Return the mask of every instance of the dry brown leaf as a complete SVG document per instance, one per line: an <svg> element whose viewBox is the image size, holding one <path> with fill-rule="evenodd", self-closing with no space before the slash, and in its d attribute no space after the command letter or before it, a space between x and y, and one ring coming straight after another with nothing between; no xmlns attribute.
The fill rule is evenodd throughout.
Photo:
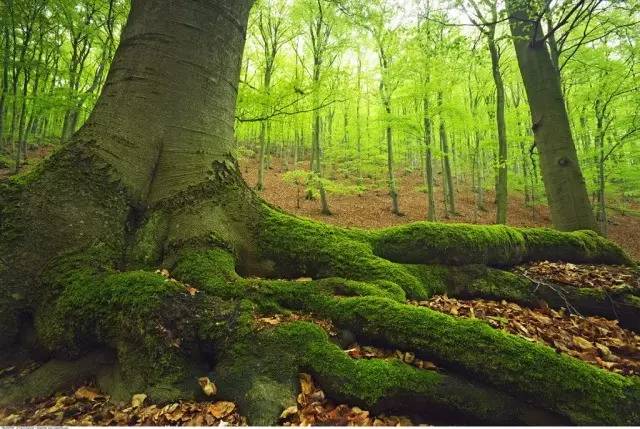
<svg viewBox="0 0 640 429"><path fill-rule="evenodd" d="M300 373L299 376L299 380L301 388L302 393L305 395L309 395L314 391L314 387L312 379L310 375L305 373Z"/></svg>
<svg viewBox="0 0 640 429"><path fill-rule="evenodd" d="M200 377L198 380L199 385L200 385L202 390L206 396L214 396L217 392L217 388L213 382L207 377Z"/></svg>
<svg viewBox="0 0 640 429"><path fill-rule="evenodd" d="M208 406L207 411L214 417L218 419L224 418L224 417L233 412L235 408L235 404L232 402L224 401L220 401Z"/></svg>
<svg viewBox="0 0 640 429"><path fill-rule="evenodd" d="M582 350L586 351L594 349L594 345L589 341L579 336L573 336L572 340L575 345Z"/></svg>
<svg viewBox="0 0 640 429"><path fill-rule="evenodd" d="M288 418L288 417L298 413L298 407L296 406L290 406L283 411L280 416L281 419L285 419Z"/></svg>
<svg viewBox="0 0 640 429"><path fill-rule="evenodd" d="M131 402L131 406L135 408L139 407L143 405L147 397L147 395L142 393L138 394L134 394L132 397Z"/></svg>
<svg viewBox="0 0 640 429"><path fill-rule="evenodd" d="M85 386L83 386L75 391L74 395L77 399L82 400L92 401L96 401L97 399L104 398L97 389Z"/></svg>

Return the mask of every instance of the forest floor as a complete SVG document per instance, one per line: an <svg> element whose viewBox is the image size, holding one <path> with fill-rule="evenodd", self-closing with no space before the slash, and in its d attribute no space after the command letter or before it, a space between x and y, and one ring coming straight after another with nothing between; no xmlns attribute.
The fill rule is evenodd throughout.
<svg viewBox="0 0 640 429"><path fill-rule="evenodd" d="M410 305L425 307L457 317L482 320L492 327L537 342L611 372L627 375L640 375L640 334L621 327L616 320L579 315L565 309L555 310L543 305L538 308L527 308L513 302L477 299L469 300L455 299L442 294L423 301L410 301ZM18 407L0 408L0 425L140 425L149 426L166 425L231 426L248 424L236 405L207 391L215 381L204 377L198 380L209 400L198 402L186 401L168 404L153 404L142 394L134 395L129 402L114 402L89 382L44 398L36 398ZM382 227L423 220L426 205L424 195L419 189L423 182L419 174L399 175L400 204L405 216L394 216L389 209L389 199L385 189L370 185L362 195L330 195L331 216L321 215L318 201L301 200L297 209L297 187L284 181L281 165L275 161L266 174L266 189L262 194L266 200L292 213L348 227ZM378 415L351 405L333 403L308 374L300 373L300 391L296 405L283 410L279 424L284 426L305 425L401 426L415 424L451 424L452 421L441 421L442 416L394 416ZM625 267L539 262L513 268L533 279L567 286L600 288L610 290L623 284L640 289L640 271ZM342 348L351 358L397 360L425 371L445 371L439 366L410 350L386 350L366 344L351 343ZM439 210L439 219L448 222L492 223L495 210L492 193L487 193L487 211L474 210L473 195L462 183L457 194L458 214L447 220ZM609 234L636 258L640 258L640 217L613 215ZM526 207L520 195L512 193L510 197L509 224L521 226L549 226L548 210L544 206ZM331 338L338 335L331 321L315 319L312 315L292 313L255 316L256 329L269 329L280 324L298 320L311 321L324 329ZM16 363L0 358L0 387L16 383L43 364L27 360ZM245 177L250 186L256 183L256 162L250 160L240 163ZM39 151L24 168L31 169L46 151ZM0 170L0 177L10 172Z"/></svg>
<svg viewBox="0 0 640 429"><path fill-rule="evenodd" d="M492 327L537 342L606 370L626 375L640 375L640 335L619 326L616 320L572 314L564 308L557 311L547 307L527 308L512 302L479 299L462 300L436 295L425 301L411 301L407 304L424 307L456 317L482 320ZM0 407L0 425L86 426L244 426L249 422L241 415L235 403L216 397L215 380L204 377L197 380L209 401L184 401L166 404L149 403L145 394L136 394L127 402L113 401L91 384L82 384L43 398L34 398L27 403L12 407ZM455 416L429 415L397 416L371 413L356 406L334 403L314 381L310 374L299 373L300 390L296 405L283 410L278 423L282 426L408 426L421 424L436 425L458 423ZM627 267L620 267L541 262L521 266L514 269L540 281L552 282L572 287L588 286L607 290L623 283L635 288L640 288L640 272ZM439 366L407 350L391 350L353 342L342 348L351 359L374 359L395 360L425 371L444 371ZM280 324L301 320L318 324L331 338L337 338L337 330L330 320L317 319L313 315L290 313L264 316L256 315L254 322L257 330L270 329ZM16 384L43 364L26 359L13 364L0 357L0 386Z"/></svg>
<svg viewBox="0 0 640 429"><path fill-rule="evenodd" d="M347 227L378 228L426 220L426 194L419 190L424 188L423 178L419 172L408 173L402 172L397 173L397 184L399 195L399 205L403 216L394 215L390 208L390 198L384 184L377 185L371 181L365 182L366 191L356 195L335 195L329 194L328 199L332 215L322 215L319 200L305 200L304 189L300 190L299 208L297 196L297 186L282 179L286 172L280 160L273 158L271 164L271 168L265 170L265 189L260 193L264 199L288 212L328 223ZM490 224L495 223L495 194L492 190L485 193L485 211L476 209L475 196L468 184L460 183L456 186L456 215L445 217L441 179L437 176L435 190L436 194L437 220L441 222L456 223ZM626 202L626 206L632 213L609 210L608 237L622 247L636 260L640 260L640 214L640 205ZM523 194L511 191L509 195L508 224L514 226L529 227L552 226L547 205L538 204L533 207L525 206ZM256 160L248 159L240 162L244 178L251 187L257 183L258 164ZM299 162L298 169L308 169L308 162ZM616 201L611 201L611 205L615 207L622 206Z"/></svg>

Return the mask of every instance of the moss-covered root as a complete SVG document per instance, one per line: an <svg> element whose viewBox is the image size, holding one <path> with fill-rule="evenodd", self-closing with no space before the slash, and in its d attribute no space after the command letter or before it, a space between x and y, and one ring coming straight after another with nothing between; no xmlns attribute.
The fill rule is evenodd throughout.
<svg viewBox="0 0 640 429"><path fill-rule="evenodd" d="M191 274L190 281L208 291L230 298L242 296L252 300L265 309L294 309L313 312L321 317L331 318L337 325L353 330L358 337L402 349L415 351L424 358L438 362L443 367L484 383L565 417L574 424L637 424L640 420L635 404L640 397L640 384L636 378L627 378L605 371L573 358L558 354L550 348L493 329L481 321L458 319L427 309L405 305L389 285L332 279L310 282L273 281L242 279L233 273L233 258L223 252L186 254L173 271ZM286 361L282 352L277 352L277 367L282 367ZM279 390L292 381L284 378L275 384ZM311 367L321 378L323 374L320 367ZM415 277L424 280L425 274L413 271ZM249 370L238 370L237 374L250 374ZM230 369L222 374L232 374L233 364ZM267 368L266 364L260 364L255 368ZM252 351L256 345L252 343L248 346ZM495 271L500 274L512 276L508 273ZM358 401L357 397L343 396ZM339 396L340 390L331 391ZM358 366L352 370L359 372Z"/></svg>
<svg viewBox="0 0 640 429"><path fill-rule="evenodd" d="M11 385L0 388L0 406L8 406L22 403L30 399L45 397L67 388L75 384L87 381L95 377L98 373L113 363L113 357L108 352L93 352L75 360L51 360L28 375L17 385Z"/></svg>
<svg viewBox="0 0 640 429"><path fill-rule="evenodd" d="M530 307L538 307L543 301L552 308L565 307L586 316L599 316L618 320L623 327L640 332L640 299L630 287L607 292L601 289L582 288L544 283L538 283L518 274L481 265L446 266L438 265L408 265L407 267L417 278L421 280L427 289L434 293L446 294L450 296L465 299L483 298L497 300L506 300Z"/></svg>
<svg viewBox="0 0 640 429"><path fill-rule="evenodd" d="M580 263L632 264L631 260L618 246L590 231L581 231L568 233L542 228L524 229L495 225L491 226L421 222L374 231L339 228L302 219L266 207L263 212L263 219L256 231L262 256L275 262L277 272L291 276L308 275L315 277L339 276L360 280L383 279L393 281L401 285L410 295L421 288L392 262L406 264L432 264L455 265L479 264L493 266L513 266L526 261L543 260L557 260ZM281 267L287 267L284 273Z"/></svg>
<svg viewBox="0 0 640 429"><path fill-rule="evenodd" d="M208 361L236 328L235 324L242 313L239 303L227 301L201 293L192 294L184 285L155 273L142 271L118 272L107 266L90 264L81 257L70 257L61 261L44 276L51 297L35 309L35 326L39 341L50 352L67 359L73 359L99 347L106 347L115 351L117 366L109 373L102 373L100 379L109 391L117 391L120 398L127 398L130 394L144 392L154 401L162 402L171 400L193 398L199 390L196 379L208 370Z"/></svg>
<svg viewBox="0 0 640 429"><path fill-rule="evenodd" d="M417 369L397 361L352 359L328 339L327 334L315 325L303 321L280 326L270 331L264 331L231 349L217 367L215 376L222 396L235 399L252 424L273 425L283 409L293 404L297 388L297 372L308 371L314 376L321 386L334 400L343 401L378 412L411 413L422 413L433 419L446 415L451 423L451 415L459 422L497 424L558 424L566 422L558 416L529 406L493 389L464 381L456 377L442 373Z"/></svg>
<svg viewBox="0 0 640 429"><path fill-rule="evenodd" d="M502 391L509 392L567 417L573 424L599 424L636 425L640 423L640 413L637 404L640 399L640 380L636 377L625 377L605 371L565 355L558 354L551 348L493 329L481 321L456 318L424 308L412 307L379 297L358 297L335 300L331 312L334 321L341 325L350 327L357 335L406 350L412 350L439 363L445 367L467 374L475 379L486 381Z"/></svg>
<svg viewBox="0 0 640 429"><path fill-rule="evenodd" d="M258 274L264 277L278 277L293 278L306 276L315 278L340 277L361 281L382 281L395 283L403 289L408 297L420 299L427 296L428 292L420 282L401 265L375 255L373 251L370 234L365 231L349 230L306 220L266 208L262 222L256 230L259 249L261 256L266 262L260 271L248 274Z"/></svg>
<svg viewBox="0 0 640 429"><path fill-rule="evenodd" d="M375 239L374 250L376 254L391 261L412 264L444 264L448 265L479 264L494 266L513 266L525 261L546 260L558 260L579 263L631 264L629 257L615 244L591 231L582 231L567 233L544 228L521 229L497 225L486 226L482 225L450 224L421 222L387 229L374 233Z"/></svg>

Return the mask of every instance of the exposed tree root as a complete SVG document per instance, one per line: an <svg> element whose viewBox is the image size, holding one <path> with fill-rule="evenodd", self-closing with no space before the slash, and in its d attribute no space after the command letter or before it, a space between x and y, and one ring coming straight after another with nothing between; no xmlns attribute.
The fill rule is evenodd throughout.
<svg viewBox="0 0 640 429"><path fill-rule="evenodd" d="M234 400L252 424L271 424L296 399L298 371L309 371L332 397L376 411L413 412L426 409L462 416L470 422L501 424L639 424L640 416L635 405L640 398L639 379L612 374L541 345L492 329L481 321L461 320L427 309L406 305L406 299L422 299L437 293L507 299L533 305L542 299L561 307L567 303L528 280L500 269L526 261L560 256L573 262L630 263L624 254L611 243L593 234L425 223L375 232L341 229L291 217L242 195L223 201L208 198L221 190L204 186L139 218L131 218L126 251L97 240L73 254L59 252L38 273L21 268L17 274L29 272L39 286L16 304L12 292L21 290L17 281L2 291L3 325L11 328L3 333L3 344L19 342L57 360L97 362L86 356L98 347L112 351L113 361L73 373L65 380L66 371L42 374L58 365L56 361L5 392L3 402L14 402L49 392L88 376L115 398L127 399L134 393L144 392L157 403L201 396L196 378L211 372L222 397ZM353 360L312 323L298 321L259 331L254 324L254 315L289 311L311 312L353 332L359 340L415 352L418 357L435 361L443 371L425 371L398 362ZM583 303L571 296L579 307L598 314L606 312L588 292ZM218 177L230 178L220 186L245 190L224 167ZM33 320L36 342L17 336ZM161 265L168 269L176 281L153 271ZM243 221L243 209L255 209L250 221ZM318 280L304 282L290 281L300 276ZM27 252L28 243L17 247L20 252ZM629 319L637 313L632 304Z"/></svg>

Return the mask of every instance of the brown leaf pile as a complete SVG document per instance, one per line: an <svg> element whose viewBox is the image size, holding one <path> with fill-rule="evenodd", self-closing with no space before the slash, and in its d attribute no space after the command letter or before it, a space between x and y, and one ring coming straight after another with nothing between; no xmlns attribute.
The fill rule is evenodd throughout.
<svg viewBox="0 0 640 429"><path fill-rule="evenodd" d="M336 331L332 321L325 319L320 319L310 314L305 314L291 313L285 315L281 314L259 317L255 319L255 323L258 330L272 328L283 323L299 321L305 321L314 323L318 325L330 335L335 337Z"/></svg>
<svg viewBox="0 0 640 429"><path fill-rule="evenodd" d="M234 403L225 401L211 402L180 402L161 406L144 404L146 396L142 394L133 396L131 403L124 405L115 404L93 387L82 386L73 393L55 396L39 401L35 401L20 409L0 409L0 425L90 426L209 426L213 425L224 426L235 426L246 425L246 419L238 414Z"/></svg>
<svg viewBox="0 0 640 429"><path fill-rule="evenodd" d="M285 426L308 426L312 425L333 426L413 426L412 421L405 417L380 415L376 417L358 407L351 407L345 404L337 405L326 399L324 392L317 387L309 374L301 373L299 376L301 391L297 398L297 405L285 409L281 416L281 423Z"/></svg>
<svg viewBox="0 0 640 429"><path fill-rule="evenodd" d="M373 358L384 359L396 359L420 369L436 370L439 368L432 362L418 358L411 352L405 352L398 350L393 350L385 349L369 346L361 346L355 343L350 349L346 350L350 357L357 359L369 359Z"/></svg>
<svg viewBox="0 0 640 429"><path fill-rule="evenodd" d="M472 300L459 300L444 296L436 296L426 301L412 303L456 316L482 319L493 327L515 334L530 340L544 343L557 350L611 371L627 375L640 375L640 336L631 331L621 328L617 322L600 317L584 317L548 308L532 309L504 301L499 302L480 299Z"/></svg>
<svg viewBox="0 0 640 429"><path fill-rule="evenodd" d="M635 288L640 288L640 274L632 268L623 266L595 265L579 265L570 263L542 261L523 266L517 267L516 271L526 275L533 280L544 281L578 287L596 288L612 290L618 288L629 286Z"/></svg>

